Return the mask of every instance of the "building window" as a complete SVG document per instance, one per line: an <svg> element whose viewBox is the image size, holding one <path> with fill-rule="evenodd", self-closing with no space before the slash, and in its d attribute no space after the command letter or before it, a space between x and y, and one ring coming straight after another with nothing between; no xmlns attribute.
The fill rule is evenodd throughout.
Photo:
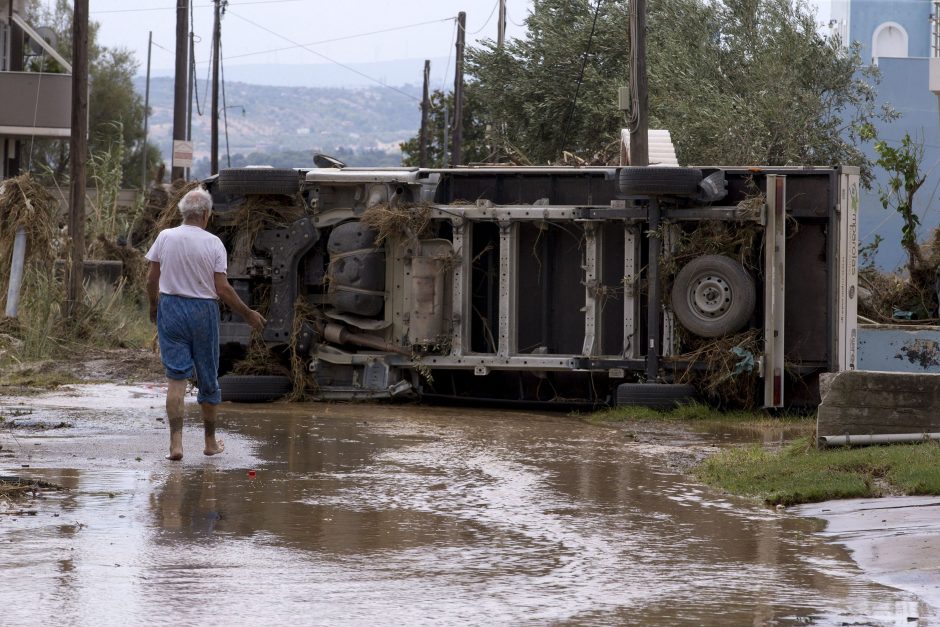
<svg viewBox="0 0 940 627"><path fill-rule="evenodd" d="M873 62L877 64L877 59L881 57L899 57L903 58L908 56L908 33L901 25L894 22L885 22L878 26L875 30L872 41L872 52Z"/></svg>

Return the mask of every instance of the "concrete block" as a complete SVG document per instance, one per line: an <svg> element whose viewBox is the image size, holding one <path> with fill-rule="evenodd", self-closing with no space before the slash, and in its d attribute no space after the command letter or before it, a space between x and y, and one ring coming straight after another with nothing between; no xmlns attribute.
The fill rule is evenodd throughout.
<svg viewBox="0 0 940 627"><path fill-rule="evenodd" d="M820 376L820 392L822 401L817 414L817 437L851 435L926 433L940 432L940 373L918 373L859 371L845 371L838 373L826 373Z"/></svg>
<svg viewBox="0 0 940 627"><path fill-rule="evenodd" d="M122 279L123 262L116 260L85 260L83 264L83 278L86 283L93 282L98 282L110 285L115 285ZM60 277L65 273L65 261L60 259L55 261L55 271Z"/></svg>

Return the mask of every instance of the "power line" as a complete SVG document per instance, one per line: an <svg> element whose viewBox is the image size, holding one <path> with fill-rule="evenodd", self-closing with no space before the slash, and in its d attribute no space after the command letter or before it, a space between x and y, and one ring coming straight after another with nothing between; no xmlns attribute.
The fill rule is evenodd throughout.
<svg viewBox="0 0 940 627"><path fill-rule="evenodd" d="M456 18L451 18L454 22L453 34L451 40L448 50L449 50L447 60L444 67L444 73L442 79L441 89L440 90L442 94L445 93L445 87L451 63L451 55L455 48L458 26ZM446 109L446 102L445 107Z"/></svg>
<svg viewBox="0 0 940 627"><path fill-rule="evenodd" d="M299 47L326 44L390 32L449 21L455 19L451 17L427 21L368 32L354 34L297 45L270 49L239 54L228 57L230 59L234 59L296 49Z"/></svg>
<svg viewBox="0 0 940 627"><path fill-rule="evenodd" d="M387 84L350 66L335 60L330 57L311 48L307 45L298 43L289 38L253 21L243 17L229 10L229 14L266 32L290 43L294 46L305 50L334 64L388 89L420 103L420 99L408 93Z"/></svg>
<svg viewBox="0 0 940 627"><path fill-rule="evenodd" d="M596 30L596 25L599 13L599 10L603 0L597 0L591 30L586 48L582 58L582 61L577 81L576 89L567 118L561 146L559 150L564 150L566 146L567 138L583 79L584 72L588 56L590 52L593 40Z"/></svg>
<svg viewBox="0 0 940 627"><path fill-rule="evenodd" d="M172 51L161 45L155 41L151 41L152 45L170 54L176 54Z"/></svg>
<svg viewBox="0 0 940 627"><path fill-rule="evenodd" d="M508 11L508 5L507 8L507 14L506 16L509 22L510 22L516 26L521 28L525 28L525 18L523 18L523 23L516 22L509 14Z"/></svg>
<svg viewBox="0 0 940 627"><path fill-rule="evenodd" d="M227 108L224 71L224 59L222 42L220 37L219 44L219 66L221 77L221 84L222 106L224 124L226 147L227 166L231 168L231 158L229 144L229 133L227 119Z"/></svg>
<svg viewBox="0 0 940 627"><path fill-rule="evenodd" d="M97 14L131 13L140 12L147 12L176 10L178 6L172 7L155 7L143 8L123 9L103 10L93 11L90 13ZM257 0L252 1L229 3L230 6L255 5L260 5L293 2L299 2L303 0ZM213 8L214 4L207 4L205 5L190 5L196 8Z"/></svg>
<svg viewBox="0 0 940 627"><path fill-rule="evenodd" d="M499 0L497 0L493 7L485 23L477 30L466 34L474 35L478 34L484 30L491 20L497 9L499 5Z"/></svg>

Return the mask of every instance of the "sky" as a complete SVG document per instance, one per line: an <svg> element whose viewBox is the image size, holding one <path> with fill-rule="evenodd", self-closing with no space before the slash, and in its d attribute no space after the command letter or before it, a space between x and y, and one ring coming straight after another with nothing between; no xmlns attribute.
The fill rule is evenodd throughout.
<svg viewBox="0 0 940 627"><path fill-rule="evenodd" d="M453 73L443 77L444 66L452 66L457 12L467 12L467 43L496 38L498 0L290 0L230 0L223 22L223 51L225 68L234 78L240 74L237 66L253 68L256 78L266 65L333 64L332 75L342 77L345 72L355 83L383 82L387 79L374 64L406 60L432 59L432 80L453 81ZM153 32L152 73L156 77L173 75L176 3L172 0L90 0L91 19L100 23L99 38L101 45L130 48L140 63L140 75L144 74L147 55L148 32ZM208 73L213 14L212 0L189 0L193 8L197 77ZM532 6L532 0L507 0L507 38L519 36L525 32L524 21ZM830 0L809 0L819 10L820 20L828 16ZM51 5L56 0L40 0L42 4ZM419 68L414 82L420 83Z"/></svg>
<svg viewBox="0 0 940 627"><path fill-rule="evenodd" d="M231 0L222 23L223 51L226 69L242 64L302 64L319 63L353 65L405 59L452 59L457 12L467 12L467 43L487 38L496 39L497 29L496 0ZM147 56L148 31L153 31L152 70L155 76L172 74L175 31L175 2L171 0L90 0L90 18L100 23L99 42L110 47L125 47L134 51L143 71ZM208 69L213 17L212 0L190 0L193 7L197 75ZM507 0L507 38L524 33L524 20L531 6L531 0ZM42 0L43 4L52 4L53 0Z"/></svg>

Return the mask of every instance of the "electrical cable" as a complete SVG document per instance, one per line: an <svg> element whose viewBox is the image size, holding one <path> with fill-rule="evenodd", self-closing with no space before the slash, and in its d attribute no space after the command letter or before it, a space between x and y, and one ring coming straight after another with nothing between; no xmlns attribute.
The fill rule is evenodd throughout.
<svg viewBox="0 0 940 627"><path fill-rule="evenodd" d="M639 123L639 96L636 87L638 79L637 62L637 33L636 26L638 19L637 2L630 2L629 10L630 12L629 28L630 44L630 66L629 70L630 78L630 111L625 115L627 128L632 132L636 131Z"/></svg>
<svg viewBox="0 0 940 627"><path fill-rule="evenodd" d="M596 30L596 25L602 0L597 0L591 30L585 51L582 58L582 61L578 77L576 89L567 118L559 153L565 149L570 126L576 106L583 79L584 72ZM631 6L636 5L632 1Z"/></svg>
<svg viewBox="0 0 940 627"><path fill-rule="evenodd" d="M350 66L338 61L303 44L300 44L287 37L249 19L245 18L234 12L228 11L229 14L256 27L257 28L286 41L313 54L379 85L417 102L420 102L420 98L385 83Z"/></svg>
<svg viewBox="0 0 940 627"><path fill-rule="evenodd" d="M488 17L482 26L478 30L471 32L465 34L476 35L484 30L491 20L497 9L499 5L500 0L497 0L492 9Z"/></svg>
<svg viewBox="0 0 940 627"><path fill-rule="evenodd" d="M170 54L175 54L175 52L159 44L155 41L151 40L152 45Z"/></svg>
<svg viewBox="0 0 940 627"><path fill-rule="evenodd" d="M195 50L196 36L194 32L194 11L192 3L190 6L190 40L191 38L190 72L192 79L192 88L195 99L197 115L201 117L203 113L200 105L198 93L198 82L196 76ZM201 37L198 41L201 42Z"/></svg>
<svg viewBox="0 0 940 627"><path fill-rule="evenodd" d="M31 171L32 167L33 148L35 141L35 131L38 118L38 108L41 90L41 84L45 68L45 51L43 48L39 61L39 70L37 82L36 97L36 101L34 105L34 113L32 129L30 136L30 145L27 163L27 171Z"/></svg>
<svg viewBox="0 0 940 627"><path fill-rule="evenodd" d="M451 17L444 18L372 31L327 39L303 44L250 52L231 56L229 59L234 59L296 49L297 47L319 45L344 41L379 34L412 28L449 21L455 19Z"/></svg>
<svg viewBox="0 0 940 627"><path fill-rule="evenodd" d="M91 14L102 14L125 13L146 12L178 10L179 6L174 7L152 7L144 8L122 9L104 10L90 11ZM303 0L258 0L254 1L241 2L229 3L237 6L248 5L259 5L293 2L299 2ZM196 8L212 8L214 4L206 4L204 5L190 5Z"/></svg>
<svg viewBox="0 0 940 627"><path fill-rule="evenodd" d="M516 22L509 14L508 11L508 0L507 1L507 15L506 13L507 20L516 26L521 28L525 28L526 26L525 22L525 18L523 19L523 23Z"/></svg>
<svg viewBox="0 0 940 627"><path fill-rule="evenodd" d="M445 93L445 88L451 63L451 56L455 49L458 25L458 21L456 17L451 18L454 22L454 27L450 45L448 49L448 56L444 67L445 69L442 79L441 89L440 90L442 94Z"/></svg>
<svg viewBox="0 0 940 627"><path fill-rule="evenodd" d="M219 64L222 101L222 106L226 147L226 152L227 166L231 168L231 162L229 144L229 136L227 118L227 110L225 84L224 71L224 58L221 38L220 36L219 45Z"/></svg>

